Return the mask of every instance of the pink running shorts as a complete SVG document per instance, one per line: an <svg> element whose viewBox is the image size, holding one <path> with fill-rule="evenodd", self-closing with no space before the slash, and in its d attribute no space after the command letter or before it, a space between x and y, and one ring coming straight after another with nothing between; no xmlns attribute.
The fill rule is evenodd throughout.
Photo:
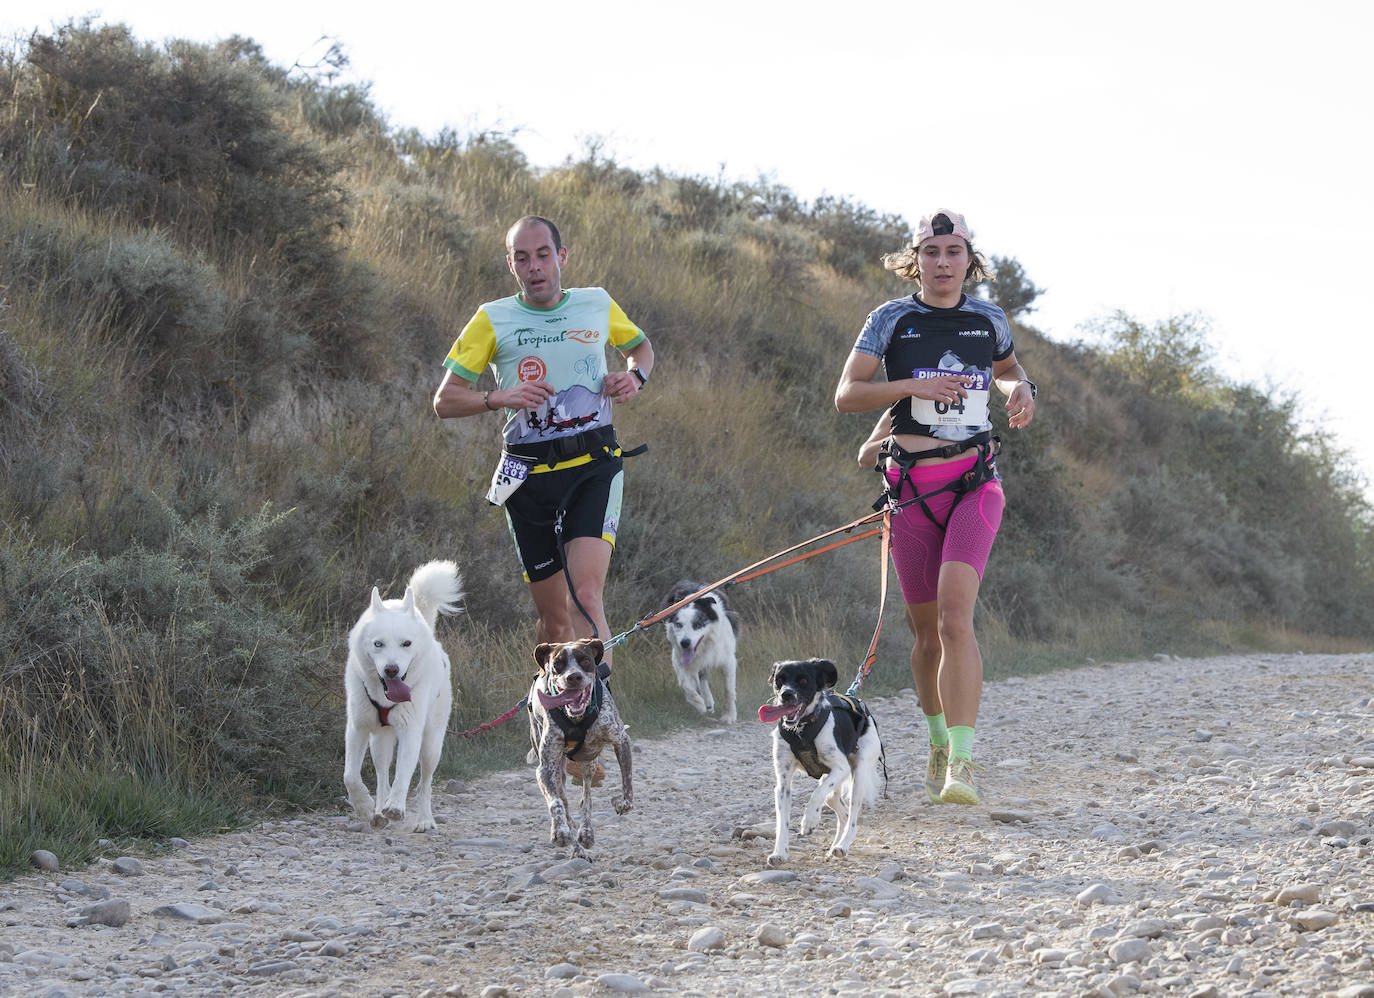
<svg viewBox="0 0 1374 998"><path fill-rule="evenodd" d="M1005 499L1000 481L992 480L967 493L942 492L924 503L943 528L932 522L918 502L908 505L892 518L892 555L906 604L929 603L936 599L939 570L945 561L958 561L970 565L982 579L991 548L1002 519ZM920 465L910 468L902 485L899 499L903 501L932 492L968 471L981 456L975 450L967 458L935 465ZM900 471L889 467L885 473L890 484L897 484Z"/></svg>

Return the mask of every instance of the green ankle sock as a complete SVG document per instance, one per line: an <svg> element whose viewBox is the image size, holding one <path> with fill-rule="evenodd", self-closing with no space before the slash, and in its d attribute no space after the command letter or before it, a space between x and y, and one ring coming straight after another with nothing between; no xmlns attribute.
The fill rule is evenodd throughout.
<svg viewBox="0 0 1374 998"><path fill-rule="evenodd" d="M951 756L971 761L975 731L973 726L953 725L948 730L951 749Z"/></svg>
<svg viewBox="0 0 1374 998"><path fill-rule="evenodd" d="M929 731L929 741L932 746L939 747L946 745L949 740L949 730L946 725L945 715L942 713L935 715L924 715Z"/></svg>

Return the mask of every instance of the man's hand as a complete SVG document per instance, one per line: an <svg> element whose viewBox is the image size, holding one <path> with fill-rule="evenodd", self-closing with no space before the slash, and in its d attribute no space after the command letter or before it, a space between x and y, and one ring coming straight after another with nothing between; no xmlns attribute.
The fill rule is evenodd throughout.
<svg viewBox="0 0 1374 998"><path fill-rule="evenodd" d="M607 372L603 379L602 392L614 402L625 402L635 397L639 392L641 386L638 377L628 371Z"/></svg>
<svg viewBox="0 0 1374 998"><path fill-rule="evenodd" d="M491 407L495 408L504 407L514 409L535 409L556 394L553 386L547 382L540 380L523 382L513 387L492 392L488 400Z"/></svg>

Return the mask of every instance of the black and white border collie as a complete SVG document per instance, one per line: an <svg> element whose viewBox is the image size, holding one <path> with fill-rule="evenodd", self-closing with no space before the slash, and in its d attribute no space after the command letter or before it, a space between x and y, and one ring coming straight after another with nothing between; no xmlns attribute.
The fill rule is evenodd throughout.
<svg viewBox="0 0 1374 998"><path fill-rule="evenodd" d="M824 804L837 814L837 828L827 856L846 857L855 837L862 805L876 804L883 753L876 722L865 704L857 698L833 692L838 679L836 665L827 659L775 662L770 679L774 699L759 709L762 723L779 722L773 733L776 821L774 850L768 859L769 866L780 866L789 860L788 840L793 778L802 771L819 780L802 818L799 833L806 837L818 824Z"/></svg>
<svg viewBox="0 0 1374 998"><path fill-rule="evenodd" d="M738 618L734 611L729 609L722 593L713 590L685 605L664 619L665 631L677 680L688 703L703 715L715 712L715 702L708 683L708 673L715 669L723 674L725 703L720 716L727 723L733 724L737 719L736 694L736 641L738 633ZM702 585L683 579L675 584L662 605L670 606L700 590Z"/></svg>

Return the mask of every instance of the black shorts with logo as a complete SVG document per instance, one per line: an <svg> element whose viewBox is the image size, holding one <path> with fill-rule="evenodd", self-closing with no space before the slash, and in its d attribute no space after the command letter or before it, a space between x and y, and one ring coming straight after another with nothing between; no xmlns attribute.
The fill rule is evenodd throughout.
<svg viewBox="0 0 1374 998"><path fill-rule="evenodd" d="M519 556L526 581L537 582L561 572L563 568L554 522L560 505L566 505L562 523L562 539L565 544L575 537L601 537L614 546L618 530L623 488L623 459L618 454L595 457L585 463L562 469L531 474L505 503L508 523Z"/></svg>

